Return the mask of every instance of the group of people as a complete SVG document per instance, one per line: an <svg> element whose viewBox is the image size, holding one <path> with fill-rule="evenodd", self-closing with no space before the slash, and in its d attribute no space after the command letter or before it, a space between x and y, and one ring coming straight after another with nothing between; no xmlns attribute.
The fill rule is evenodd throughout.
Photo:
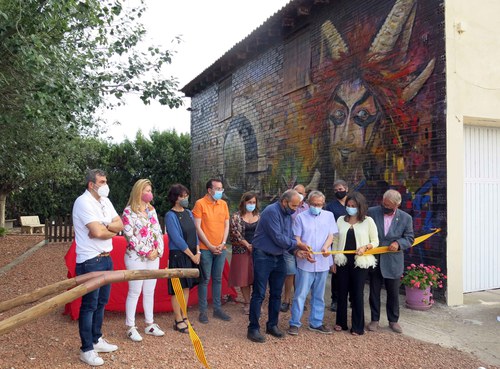
<svg viewBox="0 0 500 369"><path fill-rule="evenodd" d="M243 194L236 212L230 217L227 203L222 200L224 189L220 179L210 179L206 185L206 194L189 210L189 190L181 184L171 185L167 196L171 206L165 217L165 227L169 242L168 268L199 268L200 278L180 278L185 302L192 288L198 285L199 323L209 323L207 296L209 282L212 278L213 318L229 322L232 318L221 308L222 274L226 259L226 241L230 241L232 248L229 285L240 288L243 301L243 312L249 315L247 338L255 342L265 342L259 323L263 302L269 290L268 315L265 333L281 338L285 335L278 327L279 312L291 309L288 334L298 336L302 316L306 308L306 298L310 293L308 329L321 333L333 333L324 322L324 295L328 273L332 273L332 309L337 311L334 331L347 330L348 295L352 306L351 334L362 335L365 329L363 295L365 280L370 279L370 297L371 319L367 330L377 330L380 317L380 291L383 283L387 291L387 315L391 329L399 333L399 281L404 269L402 251L412 246L413 240L412 218L398 208L402 198L396 190L387 190L381 205L369 209L362 194L349 191L345 181L334 182L335 200L327 204L324 194L314 190L307 194L302 184L283 193L278 202L268 205L261 213L257 194L249 191ZM127 204L120 217L108 198L109 189L105 172L91 169L86 175L86 190L75 202L73 209L77 259L76 274L113 270L111 255L113 237L122 231L127 241L125 265L128 270L158 269L164 250L163 236L153 202L152 182L142 178L134 184ZM108 284L83 296L79 319L81 346L80 359L93 367L105 363L98 353L116 351L118 347L105 341L101 331L105 307L111 290ZM142 292L145 324L144 334L163 337L164 332L154 320L153 310L156 279L130 281L126 304L125 333L133 341L143 341L135 321L138 299ZM168 294L172 295L173 329L181 333L188 333L188 319L182 311L169 279ZM380 244L389 246L392 252L375 256L364 253Z"/></svg>

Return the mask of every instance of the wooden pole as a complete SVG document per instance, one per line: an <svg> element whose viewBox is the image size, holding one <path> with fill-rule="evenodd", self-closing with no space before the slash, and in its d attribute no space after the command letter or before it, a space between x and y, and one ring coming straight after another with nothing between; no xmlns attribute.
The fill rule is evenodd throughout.
<svg viewBox="0 0 500 369"><path fill-rule="evenodd" d="M113 283L134 280L154 279L163 278L195 278L199 276L199 269L160 269L158 270L126 270L99 272L91 278L86 278L81 284L70 290L49 299L33 307L0 322L0 335L7 333L18 327L49 313L54 310L102 286ZM62 284L60 281L54 288L60 289ZM94 273L88 273L89 275ZM84 275L78 277L84 277Z"/></svg>
<svg viewBox="0 0 500 369"><path fill-rule="evenodd" d="M7 301L0 302L0 313L9 310L18 306L37 301L45 296L50 295L61 292L70 288L72 288L81 284L104 273L103 271L99 272L93 272L81 275L73 278L60 281L51 285L36 289L35 290Z"/></svg>

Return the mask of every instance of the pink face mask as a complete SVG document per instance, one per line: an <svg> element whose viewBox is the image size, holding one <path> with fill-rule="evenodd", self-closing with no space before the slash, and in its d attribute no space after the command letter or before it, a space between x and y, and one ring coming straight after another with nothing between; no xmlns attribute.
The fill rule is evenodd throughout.
<svg viewBox="0 0 500 369"><path fill-rule="evenodd" d="M146 193L143 193L141 197L142 201L144 201L146 203L150 203L153 199L153 194L150 192Z"/></svg>

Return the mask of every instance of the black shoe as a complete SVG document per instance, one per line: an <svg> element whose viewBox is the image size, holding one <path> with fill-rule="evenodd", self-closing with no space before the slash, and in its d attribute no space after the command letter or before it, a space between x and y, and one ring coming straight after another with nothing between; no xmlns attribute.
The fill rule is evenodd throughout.
<svg viewBox="0 0 500 369"><path fill-rule="evenodd" d="M280 310L282 312L287 312L289 310L290 304L288 303L283 302L281 305Z"/></svg>
<svg viewBox="0 0 500 369"><path fill-rule="evenodd" d="M224 321L230 321L231 319L232 318L221 309L215 309L213 313L213 317Z"/></svg>
<svg viewBox="0 0 500 369"><path fill-rule="evenodd" d="M332 302L330 307L330 311L335 312L337 311L337 304L336 302Z"/></svg>
<svg viewBox="0 0 500 369"><path fill-rule="evenodd" d="M254 342L260 343L264 343L266 339L260 332L259 330L248 330L247 337L250 340Z"/></svg>
<svg viewBox="0 0 500 369"><path fill-rule="evenodd" d="M266 330L266 334L269 334L275 337L280 338L284 337L284 333L279 330L277 326L272 326L274 327L268 328Z"/></svg>
<svg viewBox="0 0 500 369"><path fill-rule="evenodd" d="M207 324L209 321L208 316L206 311L203 311L199 313L199 319L198 317L199 322L204 323L202 324Z"/></svg>

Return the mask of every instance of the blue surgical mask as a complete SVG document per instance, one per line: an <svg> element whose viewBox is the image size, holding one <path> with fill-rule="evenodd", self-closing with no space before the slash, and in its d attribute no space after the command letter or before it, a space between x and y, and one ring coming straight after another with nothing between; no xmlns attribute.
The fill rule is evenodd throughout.
<svg viewBox="0 0 500 369"><path fill-rule="evenodd" d="M316 216L320 214L322 209L323 208L315 207L311 206L310 208L309 206L309 211L312 215Z"/></svg>
<svg viewBox="0 0 500 369"><path fill-rule="evenodd" d="M256 204L245 204L246 211L249 212L253 212L255 210L256 206Z"/></svg>
<svg viewBox="0 0 500 369"><path fill-rule="evenodd" d="M293 209L292 209L287 206L285 209L285 210L288 215L292 215L297 211Z"/></svg>
<svg viewBox="0 0 500 369"><path fill-rule="evenodd" d="M358 211L358 209L354 207L346 207L346 212L347 210L348 215L352 216L357 215Z"/></svg>
<svg viewBox="0 0 500 369"><path fill-rule="evenodd" d="M215 200L219 200L221 199L223 195L223 191L214 191L214 194L212 195L214 199Z"/></svg>

